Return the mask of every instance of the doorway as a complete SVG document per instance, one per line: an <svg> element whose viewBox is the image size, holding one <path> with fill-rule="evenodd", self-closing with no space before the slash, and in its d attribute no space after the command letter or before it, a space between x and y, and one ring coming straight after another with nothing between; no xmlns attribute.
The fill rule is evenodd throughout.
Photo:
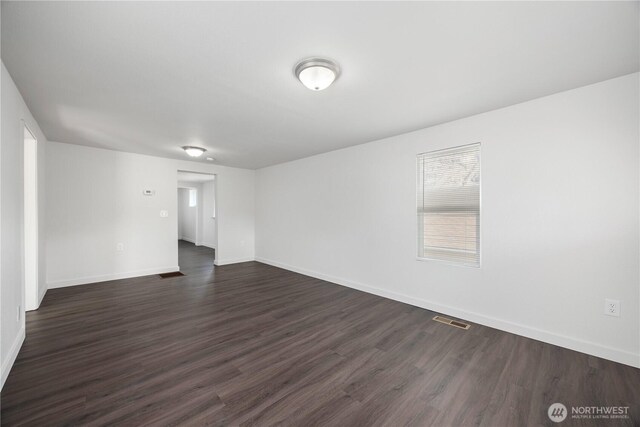
<svg viewBox="0 0 640 427"><path fill-rule="evenodd" d="M177 216L179 265L181 269L192 267L213 267L217 246L216 189L216 175L186 171L178 171L177 190Z"/></svg>
<svg viewBox="0 0 640 427"><path fill-rule="evenodd" d="M39 305L38 278L39 274L38 267L38 190L37 183L38 179L37 168L37 139L29 129L26 124L23 124L24 132L24 280L25 310L28 311L37 309Z"/></svg>

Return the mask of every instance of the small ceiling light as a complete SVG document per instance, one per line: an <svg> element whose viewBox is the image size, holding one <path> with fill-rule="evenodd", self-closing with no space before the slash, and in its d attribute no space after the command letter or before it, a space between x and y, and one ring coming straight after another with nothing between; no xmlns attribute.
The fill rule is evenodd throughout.
<svg viewBox="0 0 640 427"><path fill-rule="evenodd" d="M197 157L201 156L205 151L206 153L206 149L198 147L192 146L184 146L183 149L189 156L193 157Z"/></svg>
<svg viewBox="0 0 640 427"><path fill-rule="evenodd" d="M320 58L308 58L301 61L295 66L294 71L296 77L300 80L303 85L312 90L317 91L325 89L335 81L339 75L340 70L337 64L331 60Z"/></svg>
<svg viewBox="0 0 640 427"><path fill-rule="evenodd" d="M216 160L212 157L207 157L206 160L209 161L214 161Z"/></svg>

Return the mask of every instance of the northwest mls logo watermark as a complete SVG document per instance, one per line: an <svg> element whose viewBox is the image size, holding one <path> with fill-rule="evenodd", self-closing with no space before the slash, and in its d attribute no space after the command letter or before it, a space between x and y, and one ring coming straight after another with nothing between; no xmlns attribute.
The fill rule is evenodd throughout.
<svg viewBox="0 0 640 427"><path fill-rule="evenodd" d="M571 407L570 413L562 403L553 403L548 409L548 416L551 421L558 423L562 422L570 415L572 419L600 419L604 420L629 419L628 411L630 407L626 406L577 406Z"/></svg>
<svg viewBox="0 0 640 427"><path fill-rule="evenodd" d="M558 423L564 421L567 416L567 408L561 403L553 403L548 410L548 415L551 420Z"/></svg>

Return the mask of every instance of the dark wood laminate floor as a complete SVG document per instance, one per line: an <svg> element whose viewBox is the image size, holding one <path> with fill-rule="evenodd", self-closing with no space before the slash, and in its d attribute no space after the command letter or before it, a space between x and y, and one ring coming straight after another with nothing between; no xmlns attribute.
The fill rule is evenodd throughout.
<svg viewBox="0 0 640 427"><path fill-rule="evenodd" d="M357 291L259 263L252 262L213 268L211 250L180 242L180 264L186 276L163 279L155 276L49 290L40 309L27 315L27 338L1 395L2 425L227 425L434 426L503 426L552 425L546 414L549 404L630 406L630 420L567 420L559 425L639 425L640 370L477 325L466 331L431 321L432 312Z"/></svg>

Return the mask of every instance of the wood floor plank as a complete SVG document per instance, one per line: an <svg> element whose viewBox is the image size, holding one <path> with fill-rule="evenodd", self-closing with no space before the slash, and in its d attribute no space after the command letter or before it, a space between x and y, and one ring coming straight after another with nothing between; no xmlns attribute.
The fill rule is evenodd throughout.
<svg viewBox="0 0 640 427"><path fill-rule="evenodd" d="M256 262L213 267L213 250L179 242L180 264L184 276L165 278L150 276L49 290L39 310L27 313L27 337L0 397L2 426L116 425L317 426L499 426L552 425L546 411L552 402L578 406L629 406L629 418L607 424L604 420L567 420L561 425L640 425L640 370L478 325L466 331L432 321L432 312Z"/></svg>

